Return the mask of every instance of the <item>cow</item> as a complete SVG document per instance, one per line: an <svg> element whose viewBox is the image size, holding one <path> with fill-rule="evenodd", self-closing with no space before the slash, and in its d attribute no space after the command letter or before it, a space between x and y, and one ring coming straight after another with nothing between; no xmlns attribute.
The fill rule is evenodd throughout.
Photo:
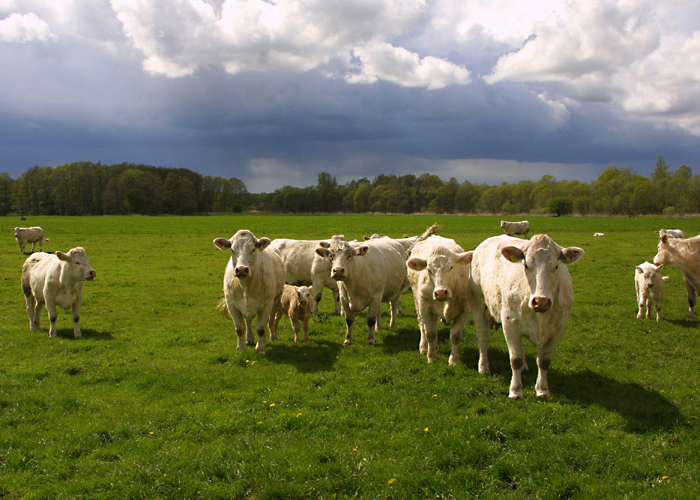
<svg viewBox="0 0 700 500"><path fill-rule="evenodd" d="M21 283L25 298L25 307L29 316L30 331L34 332L39 330L41 309L46 306L50 322L49 337L56 337L57 305L65 310L72 309L72 315L74 327L74 338L81 337L80 322L80 311L82 303L84 282L94 280L96 272L90 265L88 257L82 247L76 247L65 253L58 251L54 254L50 254L42 252L32 254L25 262L22 268Z"/></svg>
<svg viewBox="0 0 700 500"><path fill-rule="evenodd" d="M600 232L597 232L592 235L595 237L600 237L605 236L605 234Z"/></svg>
<svg viewBox="0 0 700 500"><path fill-rule="evenodd" d="M522 336L528 338L537 348L538 376L535 389L538 397L546 397L550 395L547 376L553 352L565 331L574 300L572 281L567 266L579 260L585 251L577 247L562 248L547 235L537 234L529 242L503 235L486 239L474 251L471 267L470 297L479 349L479 373L490 373L487 350L489 329L494 323L502 325L508 347L512 376L508 396L518 400L524 396L520 372L529 370L522 345Z"/></svg>
<svg viewBox="0 0 700 500"><path fill-rule="evenodd" d="M329 242L320 242L315 253L331 261L331 277L338 282L341 304L346 320L346 335L344 345L353 344L353 327L356 313L368 308L366 319L368 326L368 344L375 344L375 329L381 329L381 302L391 303L391 315L390 328L395 326L403 288L407 280L407 272L404 255L391 244L384 243L378 240L374 243L347 242L343 235L334 235Z"/></svg>
<svg viewBox="0 0 700 500"><path fill-rule="evenodd" d="M36 244L39 243L41 252L43 252L43 241L50 242L50 239L44 237L44 230L40 227L31 227L27 228L15 227L12 230L17 241L20 247L21 253L25 254L25 248L28 243L32 243L32 249L30 253L34 253Z"/></svg>
<svg viewBox="0 0 700 500"><path fill-rule="evenodd" d="M664 289L664 281L668 279L668 276L662 276L660 272L664 265L657 266L649 262L645 262L636 267L635 274L635 284L638 309L637 319L641 319L645 317L650 318L652 305L653 305L656 311L656 321L661 322L661 311ZM646 315L643 313L646 306Z"/></svg>
<svg viewBox="0 0 700 500"><path fill-rule="evenodd" d="M451 352L448 362L451 366L459 363L459 347L466 322L470 311L468 301L469 279L469 265L472 259L473 252L466 252L454 241L434 234L412 246L410 257L406 263L407 271L415 302L421 336L419 350L422 355L427 355L428 364L437 361L438 342L437 333L439 319L452 324L450 330Z"/></svg>
<svg viewBox="0 0 700 500"><path fill-rule="evenodd" d="M276 340L279 322L283 315L289 316L294 332L294 342L298 344L299 340L300 326L303 326L304 332L304 342L309 342L308 327L309 319L312 314L312 289L305 286L298 287L285 284L281 296L275 303L269 320L270 336L270 340Z"/></svg>
<svg viewBox="0 0 700 500"><path fill-rule="evenodd" d="M256 350L261 354L265 354L266 344L265 333L274 303L283 290L285 277L284 265L278 254L266 250L272 241L265 237L258 239L248 230L239 230L230 239L216 238L213 242L216 247L224 251L230 250L231 256L226 267L224 277L224 298L221 304L225 303L226 309L233 320L238 338L237 350L241 352L245 350L246 342L250 345L254 344L253 329L253 319L257 317L256 329L257 337Z"/></svg>
<svg viewBox="0 0 700 500"><path fill-rule="evenodd" d="M678 268L683 274L683 279L686 289L688 297L689 310L686 321L690 322L694 322L694 309L696 302L696 295L700 290L700 236L696 236L688 239L672 238L667 235L662 233L659 238L658 251L653 260L654 265L672 266Z"/></svg>
<svg viewBox="0 0 700 500"><path fill-rule="evenodd" d="M500 226L504 231L506 235L511 236L520 235L524 235L526 239L529 239L529 235L530 225L529 221L524 221L516 222L500 221Z"/></svg>
<svg viewBox="0 0 700 500"><path fill-rule="evenodd" d="M297 240L280 238L272 241L268 250L277 252L283 261L285 269L285 280L287 284L297 286L311 286L315 292L313 297L312 314L317 315L319 303L322 298L323 287L329 288L333 294L336 314L341 314L338 287L336 281L330 277L330 262L316 254L315 249L319 244L321 240Z"/></svg>
<svg viewBox="0 0 700 500"><path fill-rule="evenodd" d="M678 229L672 230L674 229L662 229L658 231L655 232L660 235L660 236L665 234L667 237L672 238L681 238L681 239L685 238L684 232L682 230Z"/></svg>

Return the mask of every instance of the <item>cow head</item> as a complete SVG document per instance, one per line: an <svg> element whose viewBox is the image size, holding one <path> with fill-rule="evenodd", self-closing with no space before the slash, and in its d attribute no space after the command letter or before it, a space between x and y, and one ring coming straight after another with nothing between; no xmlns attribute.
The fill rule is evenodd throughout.
<svg viewBox="0 0 700 500"><path fill-rule="evenodd" d="M426 285L430 282L429 286L432 290L433 299L443 302L453 297L453 289L458 285L459 275L456 271L458 266L466 266L470 264L473 256L473 252L455 253L444 247L436 247L427 259L419 257L411 257L407 262L407 267L414 271L426 273L422 278L422 285Z"/></svg>
<svg viewBox="0 0 700 500"><path fill-rule="evenodd" d="M302 286L300 287L296 287L297 296L300 305L304 308L311 305L311 287Z"/></svg>
<svg viewBox="0 0 700 500"><path fill-rule="evenodd" d="M533 237L530 241L519 246L508 245L501 248L501 255L513 263L518 263L523 266L524 273L530 286L531 294L529 298L528 305L533 311L541 313L549 310L558 291L560 275L560 266L575 263L584 253L583 249L576 247L562 248L546 235L540 234Z"/></svg>
<svg viewBox="0 0 700 500"><path fill-rule="evenodd" d="M251 270L256 267L257 257L257 253L263 251L272 241L268 238L257 239L249 230L240 230L229 240L222 238L213 239L213 244L222 250L230 250L234 269L234 277L244 279L251 275Z"/></svg>
<svg viewBox="0 0 700 500"><path fill-rule="evenodd" d="M68 278L74 281L91 281L95 278L96 273L90 265L89 260L82 247L77 247L72 249L67 253L57 251L55 255L64 263L61 272L61 280Z"/></svg>
<svg viewBox="0 0 700 500"><path fill-rule="evenodd" d="M646 262L636 267L636 273L637 279L641 281L643 289L649 289L653 288L656 277L663 267L663 265L657 266L648 262Z"/></svg>
<svg viewBox="0 0 700 500"><path fill-rule="evenodd" d="M365 255L370 248L366 245L352 245L346 241L344 235L336 235L332 237L330 242L321 241L316 249L317 255L331 260L331 277L337 281L344 281L347 277L353 265L353 259L356 257L361 257Z"/></svg>
<svg viewBox="0 0 700 500"><path fill-rule="evenodd" d="M23 229L24 228L16 227L11 230L15 233L14 234L15 238L19 238L19 236L21 233Z"/></svg>

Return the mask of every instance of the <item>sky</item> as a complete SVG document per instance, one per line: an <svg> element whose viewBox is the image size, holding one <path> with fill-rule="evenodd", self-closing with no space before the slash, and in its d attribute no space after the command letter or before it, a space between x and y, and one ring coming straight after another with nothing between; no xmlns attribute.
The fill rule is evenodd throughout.
<svg viewBox="0 0 700 500"><path fill-rule="evenodd" d="M630 166L647 176L661 154L674 170L684 163L700 174L700 0L16 0L0 0L0 170L16 178L32 166L56 166L74 162L133 163L194 170L204 175L240 178L252 193L271 192L286 185L302 187L316 184L319 172L331 172L340 184L364 177L432 173L441 178L492 184L536 180L547 174L562 180L594 181L608 165Z"/></svg>

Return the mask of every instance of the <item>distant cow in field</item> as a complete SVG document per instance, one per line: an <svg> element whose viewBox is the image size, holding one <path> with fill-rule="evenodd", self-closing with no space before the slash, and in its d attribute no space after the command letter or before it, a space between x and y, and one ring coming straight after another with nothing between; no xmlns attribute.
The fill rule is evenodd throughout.
<svg viewBox="0 0 700 500"><path fill-rule="evenodd" d="M308 328L309 320L312 314L312 292L311 288L304 286L298 287L285 284L281 295L279 299L275 304L272 311L269 322L271 340L276 340L279 322L284 315L288 316L292 324L294 332L294 342L299 343L299 335L302 325L304 330L304 342L309 342Z"/></svg>
<svg viewBox="0 0 700 500"><path fill-rule="evenodd" d="M437 361L438 341L437 331L439 319L452 324L450 331L451 353L448 361L449 365L456 365L459 361L459 348L463 331L469 315L468 295L469 285L469 264L472 259L473 252L466 252L454 241L434 234L415 244L407 261L408 276L413 292L421 335L419 350L421 354L426 355L429 363Z"/></svg>
<svg viewBox="0 0 700 500"><path fill-rule="evenodd" d="M24 228L16 227L12 229L14 231L14 235L20 247L21 253L25 253L25 247L28 242L32 244L31 254L35 251L36 242L40 244L40 251L43 251L43 241L50 242L50 239L44 237L44 230L40 227L36 227Z"/></svg>
<svg viewBox="0 0 700 500"><path fill-rule="evenodd" d="M267 251L276 251L283 261L285 270L285 280L287 284L297 286L311 286L314 291L312 310L312 314L317 315L319 302L322 298L323 287L332 290L336 314L340 314L340 307L338 286L336 282L330 275L330 261L316 254L315 249L319 246L320 240L300 240L279 238L272 241Z"/></svg>
<svg viewBox="0 0 700 500"><path fill-rule="evenodd" d="M257 335L256 349L260 354L264 354L266 345L265 333L274 303L283 290L285 276L283 262L277 253L266 251L271 241L269 238L256 238L249 230L239 230L231 239L217 238L212 243L221 250L230 250L231 256L225 269L224 282L224 293L225 297L222 301L233 320L238 338L237 351L244 351L246 342L251 345L254 343L253 330L253 320L257 317L256 329Z"/></svg>
<svg viewBox="0 0 700 500"><path fill-rule="evenodd" d="M651 314L652 304L656 311L656 322L661 321L661 309L664 291L664 281L669 278L661 275L662 265L657 266L648 262L636 266L635 275L635 284L638 308L637 318L641 319L645 317L649 318ZM643 313L646 306L646 315Z"/></svg>
<svg viewBox="0 0 700 500"><path fill-rule="evenodd" d="M21 283L25 298L25 305L29 319L31 332L38 331L40 327L40 311L46 305L50 323L49 337L56 337L57 305L65 310L72 309L72 315L74 326L74 337L81 337L80 323L80 311L82 303L84 281L92 281L97 274L90 265L89 260L82 247L76 247L65 253L58 251L54 254L40 252L31 255L25 262L22 269Z"/></svg>
<svg viewBox="0 0 700 500"><path fill-rule="evenodd" d="M368 344L375 344L375 329L381 329L381 302L391 303L391 327L395 326L403 288L407 280L407 273L404 255L391 244L386 244L379 240L374 243L347 242L343 235L335 235L329 242L321 242L315 252L331 262L331 275L338 283L341 303L346 319L346 337L343 345L353 344L353 327L356 313L368 308L366 316L369 329L368 334Z"/></svg>
<svg viewBox="0 0 700 500"><path fill-rule="evenodd" d="M471 266L470 292L477 339L479 346L479 373L490 373L487 350L489 330L493 322L502 324L505 337L508 346L512 375L508 397L519 399L524 396L520 372L529 370L522 344L522 336L527 337L537 348L538 377L536 384L536 395L544 397L549 396L548 373L553 352L565 331L574 300L572 281L567 266L575 262L583 255L584 251L577 247L562 248L546 235L538 234L530 241L504 236L488 238L475 249Z"/></svg>
<svg viewBox="0 0 700 500"><path fill-rule="evenodd" d="M605 236L605 234L600 232L595 232L593 236L596 237L600 237Z"/></svg>
<svg viewBox="0 0 700 500"><path fill-rule="evenodd" d="M526 239L529 239L529 235L530 225L529 221L511 222L505 221L501 221L500 226L504 231L506 235L511 236L520 235L524 235Z"/></svg>
<svg viewBox="0 0 700 500"><path fill-rule="evenodd" d="M672 230L674 229L662 229L658 231L655 232L661 236L665 235L670 238L685 238L684 232L682 230L678 229Z"/></svg>
<svg viewBox="0 0 700 500"><path fill-rule="evenodd" d="M672 266L678 268L683 274L683 278L688 297L689 310L686 320L690 322L694 321L694 309L696 302L696 295L700 290L700 236L686 239L676 238L672 238L667 235L662 233L659 238L658 251L653 260L654 264L658 266Z"/></svg>

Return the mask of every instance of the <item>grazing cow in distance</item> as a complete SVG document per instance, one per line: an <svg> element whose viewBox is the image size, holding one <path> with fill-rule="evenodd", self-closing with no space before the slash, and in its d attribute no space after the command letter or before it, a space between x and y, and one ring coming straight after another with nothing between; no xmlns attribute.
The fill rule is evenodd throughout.
<svg viewBox="0 0 700 500"><path fill-rule="evenodd" d="M700 236L686 239L676 238L672 238L667 235L662 233L659 238L658 251L652 262L658 266L672 266L678 268L683 274L683 280L687 291L689 310L686 320L689 322L694 322L694 309L696 302L696 296L700 291Z"/></svg>
<svg viewBox="0 0 700 500"><path fill-rule="evenodd" d="M529 221L511 222L505 221L501 221L500 226L504 231L506 235L511 236L520 235L524 235L526 239L529 239L529 235L530 225Z"/></svg>
<svg viewBox="0 0 700 500"><path fill-rule="evenodd" d="M221 250L230 250L231 256L226 267L224 277L224 298L220 304L221 309L224 305L233 320L238 338L237 351L245 351L246 340L251 346L254 342L253 329L253 320L257 317L255 328L257 333L256 350L261 354L265 354L266 341L265 333L274 303L283 290L285 277L284 264L277 253L265 251L272 241L268 238L256 238L249 230L238 230L231 239L217 238L212 243Z"/></svg>
<svg viewBox="0 0 700 500"><path fill-rule="evenodd" d="M585 252L579 247L562 248L547 235L537 234L530 241L504 236L488 238L475 249L471 265L470 293L479 350L479 373L490 373L487 350L489 330L493 322L502 324L505 337L508 346L512 376L508 397L519 399L524 396L520 372L529 370L522 344L522 336L528 338L537 348L538 377L536 384L536 395L542 397L549 397L548 373L554 349L565 332L574 299L572 282L567 266L577 261Z"/></svg>
<svg viewBox="0 0 700 500"><path fill-rule="evenodd" d="M682 230L678 229L672 230L674 229L662 229L658 231L655 232L660 235L660 236L665 235L670 238L685 238L684 232Z"/></svg>
<svg viewBox="0 0 700 500"><path fill-rule="evenodd" d="M427 355L428 364L437 361L438 341L438 323L440 319L447 323L452 323L450 330L451 353L448 362L451 366L459 363L459 347L470 310L468 302L469 278L469 264L472 259L473 252L465 252L454 240L431 234L415 243L406 264L408 268L408 276L413 292L421 336L419 350L422 355Z"/></svg>
<svg viewBox="0 0 700 500"><path fill-rule="evenodd" d="M333 294L336 314L341 314L338 287L336 281L330 277L330 262L316 254L315 250L321 240L299 240L279 238L272 241L267 251L277 252L284 263L285 271L285 280L287 284L297 286L310 286L314 291L312 310L312 314L318 315L318 307L324 287L329 288Z"/></svg>
<svg viewBox="0 0 700 500"><path fill-rule="evenodd" d="M662 276L660 272L664 265L657 266L649 262L645 262L636 267L635 276L635 284L638 308L637 318L640 319L650 317L652 306L653 305L656 311L656 322L661 321L661 308L664 291L664 281L668 279L668 276ZM644 315L644 307L646 307L646 315Z"/></svg>
<svg viewBox="0 0 700 500"><path fill-rule="evenodd" d="M14 235L20 247L21 253L25 254L25 247L28 243L32 243L32 248L31 253L34 253L36 244L39 243L41 252L43 252L43 241L50 242L50 239L44 237L44 230L40 227L34 227L26 228L16 227L12 229L14 231Z"/></svg>
<svg viewBox="0 0 700 500"><path fill-rule="evenodd" d="M606 234L599 232L597 232L592 236L597 237L601 237L605 235Z"/></svg>
<svg viewBox="0 0 700 500"><path fill-rule="evenodd" d="M308 327L309 320L312 314L312 292L311 288L304 286L298 287L285 284L280 298L276 301L271 314L269 322L271 340L276 340L279 322L283 315L289 316L295 334L294 339L295 344L299 342L300 322L304 330L304 342L309 342Z"/></svg>
<svg viewBox="0 0 700 500"><path fill-rule="evenodd" d="M375 344L375 329L381 329L381 302L391 303L391 327L395 326L402 293L407 279L405 256L391 243L384 242L380 239L373 243L348 242L342 234L331 237L330 243L322 241L316 249L317 254L331 261L331 275L338 283L342 307L346 320L346 334L344 345L353 344L353 327L356 313L367 308L368 344Z"/></svg>
<svg viewBox="0 0 700 500"><path fill-rule="evenodd" d="M41 252L32 254L23 264L21 282L25 298L25 307L28 314L31 332L38 331L40 327L40 311L46 305L50 323L49 336L54 338L57 334L56 324L57 318L57 305L65 310L72 309L75 339L81 336L80 323L80 310L82 304L84 281L92 281L97 274L90 265L89 260L82 247L76 247L65 253L58 251L54 254L50 254Z"/></svg>

